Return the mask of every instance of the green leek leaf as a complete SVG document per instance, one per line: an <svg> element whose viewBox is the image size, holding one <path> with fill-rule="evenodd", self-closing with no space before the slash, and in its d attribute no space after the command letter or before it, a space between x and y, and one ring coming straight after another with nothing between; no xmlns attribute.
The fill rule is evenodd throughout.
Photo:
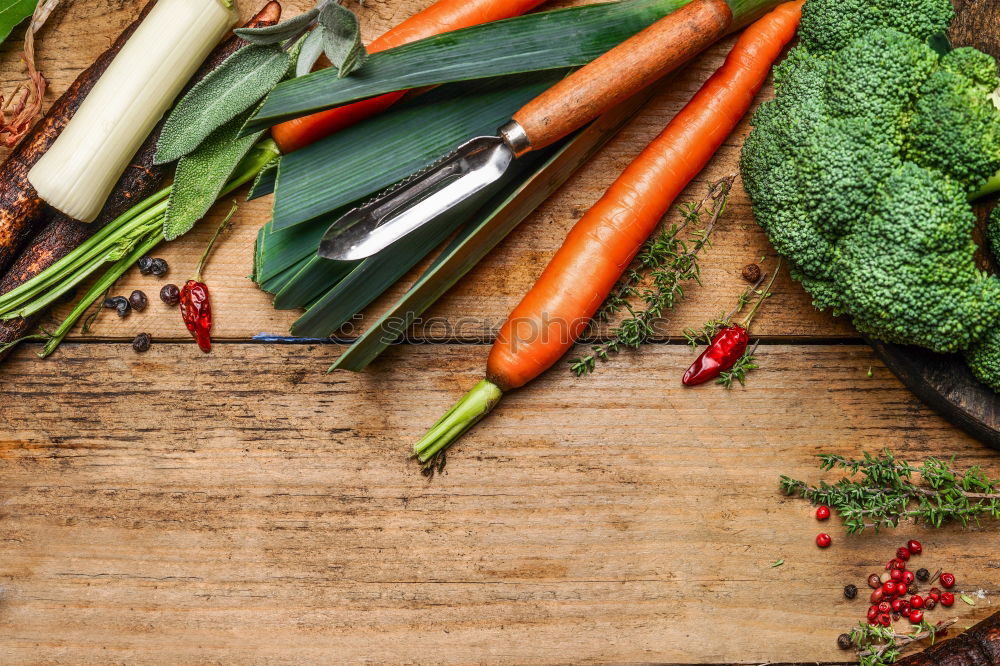
<svg viewBox="0 0 1000 666"><path fill-rule="evenodd" d="M686 4L691 0L624 0L620 2L584 6L532 14L455 31L370 55L363 70L351 77L339 80L337 70L329 68L279 84L270 94L261 108L247 126L247 130L259 130L285 120L384 93L457 81L486 78L540 70L562 69L584 65L664 16Z"/></svg>
<svg viewBox="0 0 1000 666"><path fill-rule="evenodd" d="M383 189L435 161L466 139L482 134L491 134L521 106L557 81L563 74L557 71L530 74L508 79L467 82L439 88L381 115L337 133L319 142L283 157L280 163L275 194L273 226L276 230L309 221Z"/></svg>
<svg viewBox="0 0 1000 666"><path fill-rule="evenodd" d="M280 156L267 164L256 176L247 196L248 201L268 195L274 192L278 166L280 162Z"/></svg>
<svg viewBox="0 0 1000 666"><path fill-rule="evenodd" d="M164 126L159 140L155 162L161 164L171 162L192 152L214 131L254 106L288 71L292 56L277 46L250 45L239 50L199 82L178 102Z"/></svg>
<svg viewBox="0 0 1000 666"><path fill-rule="evenodd" d="M291 266L308 259L315 254L321 238L329 225L329 220L321 219L307 224L281 230L274 230L270 222L263 226L256 251L257 257L255 262L258 266L256 283L266 291L275 292L264 287L264 283L273 277L284 272Z"/></svg>
<svg viewBox="0 0 1000 666"><path fill-rule="evenodd" d="M324 337L332 334L380 295L436 247L446 240L456 227L468 219L469 209L450 211L448 215L414 232L406 239L389 247L377 255L355 264L349 264L354 269L331 289L310 304L308 310L290 328L291 335L309 337ZM288 293L299 285L308 286L307 280L313 279L310 269L314 271L322 267L315 262L338 263L316 257L283 288L282 292ZM307 290L297 296L300 303Z"/></svg>
<svg viewBox="0 0 1000 666"><path fill-rule="evenodd" d="M451 243L400 300L392 306L349 348L342 354L330 369L361 371L389 346L428 308L435 302L585 163L620 129L649 98L653 91L648 89L619 105L563 143L554 153L515 188L497 195Z"/></svg>

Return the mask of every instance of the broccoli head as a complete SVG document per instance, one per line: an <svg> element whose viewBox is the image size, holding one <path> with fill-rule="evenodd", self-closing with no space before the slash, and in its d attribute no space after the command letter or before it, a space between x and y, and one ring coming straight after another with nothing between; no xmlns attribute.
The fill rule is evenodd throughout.
<svg viewBox="0 0 1000 666"><path fill-rule="evenodd" d="M804 5L799 44L775 70L775 98L758 109L742 152L742 172L757 220L819 307L850 316L858 330L885 341L920 345L942 353L982 349L1000 322L1000 280L979 270L975 262L974 218L968 198L1000 170L1000 113L990 98L1000 83L995 59L972 48L958 48L941 55L927 40L946 31L954 13L950 0L810 0ZM996 358L980 367L994 367L1000 386L1000 340L995 340ZM986 351L968 351L968 357L985 358Z"/></svg>
<svg viewBox="0 0 1000 666"><path fill-rule="evenodd" d="M939 0L855 0L819 1L809 0L803 8L799 35L802 46L811 52L818 55L839 51L860 36L876 28L888 27L924 41L947 30L954 16L954 10L950 2Z"/></svg>

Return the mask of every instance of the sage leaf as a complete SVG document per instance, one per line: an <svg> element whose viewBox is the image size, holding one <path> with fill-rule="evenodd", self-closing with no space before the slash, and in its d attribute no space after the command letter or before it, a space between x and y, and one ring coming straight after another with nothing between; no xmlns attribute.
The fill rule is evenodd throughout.
<svg viewBox="0 0 1000 666"><path fill-rule="evenodd" d="M338 78L344 78L362 65L369 56L361 42L359 21L354 13L339 4L331 3L324 7L319 16L319 25L322 26L323 50L333 65L338 68Z"/></svg>
<svg viewBox="0 0 1000 666"><path fill-rule="evenodd" d="M324 29L321 25L317 25L306 37L301 48L297 61L295 75L296 77L303 76L310 73L318 58L323 54L324 44Z"/></svg>
<svg viewBox="0 0 1000 666"><path fill-rule="evenodd" d="M314 8L304 13L274 25L260 28L241 28L234 30L235 34L247 41L259 45L267 45L280 43L302 34L319 14L319 10Z"/></svg>
<svg viewBox="0 0 1000 666"><path fill-rule="evenodd" d="M171 162L194 151L214 131L255 105L284 77L290 65L291 55L278 47L250 45L237 51L191 89L174 108L165 124L158 142L155 164Z"/></svg>
<svg viewBox="0 0 1000 666"><path fill-rule="evenodd" d="M37 0L0 0L0 44L4 41L15 27L30 16L34 11L37 4Z"/></svg>
<svg viewBox="0 0 1000 666"><path fill-rule="evenodd" d="M163 225L163 235L166 240L173 240L190 230L210 209L241 161L251 150L262 132L246 137L239 137L243 125L251 112L245 112L216 130L193 152L181 158L177 166Z"/></svg>

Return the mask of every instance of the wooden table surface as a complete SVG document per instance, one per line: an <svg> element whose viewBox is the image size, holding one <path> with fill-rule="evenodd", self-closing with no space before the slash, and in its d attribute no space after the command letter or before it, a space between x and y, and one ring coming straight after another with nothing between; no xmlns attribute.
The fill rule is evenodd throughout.
<svg viewBox="0 0 1000 666"><path fill-rule="evenodd" d="M731 663L844 661L834 639L864 615L864 601L846 602L840 589L877 569L908 537L923 540L925 566L950 568L978 605L951 608L963 628L1000 607L1000 530L995 524L966 530L914 528L847 538L838 524L818 525L807 504L779 496L780 473L818 482L817 452L857 455L887 447L910 459L954 455L958 467L977 464L1000 477L998 456L923 406L879 363L847 322L813 310L801 288L782 274L756 321L760 365L745 388L681 388L678 378L693 357L678 334L728 308L741 288L740 267L771 252L739 189L703 262L704 283L662 323L663 339L577 380L562 365L508 399L453 450L446 473L428 482L408 459L408 446L481 374L493 332L542 269L570 226L721 62L732 39L710 50L667 84L619 136L431 310L422 333L440 343L395 346L365 374L324 373L343 348L335 344L262 343L258 334L284 335L297 312L276 312L248 279L253 238L268 214L269 199L241 205L238 222L209 264L220 341L210 355L201 355L172 311L154 299L163 281L130 273L116 292L144 289L154 302L148 311L122 320L105 314L89 337L77 335L45 362L26 344L0 370L0 653L5 663L654 662ZM136 0L67 0L41 35L38 61L56 96L139 10ZM429 0L368 0L359 10L367 39L428 4ZM171 281L185 280L214 225L211 221L156 253L169 261ZM708 182L735 170L745 122L681 200L698 198ZM19 30L0 52L0 83L15 81ZM154 348L140 356L127 343L139 330L152 333ZM977 26L959 21L956 42L976 44ZM812 541L821 528L834 534L834 546L821 552ZM309 7L308 0L288 0L287 13Z"/></svg>

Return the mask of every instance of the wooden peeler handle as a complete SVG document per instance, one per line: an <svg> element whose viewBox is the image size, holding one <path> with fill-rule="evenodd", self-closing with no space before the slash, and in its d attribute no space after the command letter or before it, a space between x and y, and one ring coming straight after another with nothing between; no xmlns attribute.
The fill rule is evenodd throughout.
<svg viewBox="0 0 1000 666"><path fill-rule="evenodd" d="M508 128L503 132L517 154L545 147L566 136L687 61L724 35L731 27L733 16L728 4L723 0L694 0L689 4L665 17L617 46L561 81L520 109L513 117L524 134L514 141Z"/></svg>

